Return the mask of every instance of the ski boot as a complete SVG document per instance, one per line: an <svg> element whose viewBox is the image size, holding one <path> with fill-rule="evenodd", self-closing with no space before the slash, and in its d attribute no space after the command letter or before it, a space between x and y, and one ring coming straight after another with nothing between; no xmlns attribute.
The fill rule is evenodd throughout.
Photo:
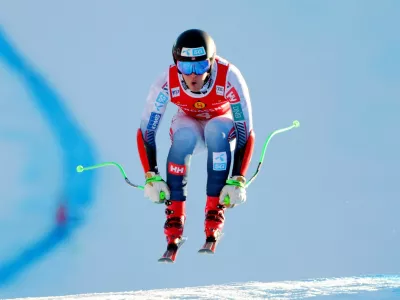
<svg viewBox="0 0 400 300"><path fill-rule="evenodd" d="M187 201L182 201L166 200L165 203L167 207L165 210L165 212L167 219L164 226L164 233L166 237L168 248L172 248L177 247L177 245L182 238L184 228L184 224L186 219L185 210L185 202Z"/></svg>
<svg viewBox="0 0 400 300"><path fill-rule="evenodd" d="M212 254L214 253L217 245L219 241L222 236L222 231L224 224L225 217L224 216L225 206L220 204L219 203L219 197L207 196L207 201L205 209L205 224L204 222L205 229L206 241L203 247L199 251L199 253Z"/></svg>
<svg viewBox="0 0 400 300"><path fill-rule="evenodd" d="M166 200L165 203L167 207L165 212L167 219L164 226L164 232L166 236L167 244L167 249L163 255L158 261L162 263L174 263L179 249L186 240L186 238L182 236L186 217L185 214L185 201Z"/></svg>

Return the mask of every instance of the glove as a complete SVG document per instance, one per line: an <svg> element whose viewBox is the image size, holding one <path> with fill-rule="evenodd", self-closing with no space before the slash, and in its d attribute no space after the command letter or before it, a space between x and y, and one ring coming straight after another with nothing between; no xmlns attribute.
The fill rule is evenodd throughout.
<svg viewBox="0 0 400 300"><path fill-rule="evenodd" d="M227 180L227 184L225 185L221 191L219 201L220 204L224 205L228 208L232 208L236 205L244 203L246 200L246 191L245 187L246 179L242 176L234 176ZM225 204L225 197L229 195L229 204Z"/></svg>
<svg viewBox="0 0 400 300"><path fill-rule="evenodd" d="M145 197L148 197L152 202L157 203L163 203L166 198L166 200L170 200L170 191L168 186L161 176L156 174L155 172L149 172L145 173L146 183L144 187L144 193ZM160 193L163 192L165 196L165 199L160 199Z"/></svg>

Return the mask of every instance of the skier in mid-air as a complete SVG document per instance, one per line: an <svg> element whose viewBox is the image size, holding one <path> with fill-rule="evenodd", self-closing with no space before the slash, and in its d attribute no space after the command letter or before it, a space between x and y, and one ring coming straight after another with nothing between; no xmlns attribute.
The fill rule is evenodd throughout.
<svg viewBox="0 0 400 300"><path fill-rule="evenodd" d="M137 142L140 158L145 174L146 183L144 189L145 196L158 203L165 201L159 197L161 192L165 195L166 217L164 228L169 250L176 251L182 238L186 218L185 211L185 203L187 196L187 183L191 157L200 151L207 150L207 179L204 229L207 243L217 243L224 225L224 209L246 202L245 178L252 156L255 140L252 121L252 111L248 87L238 68L216 54L216 45L208 33L197 29L190 29L180 34L173 45L172 52L174 64L151 86L137 134ZM171 145L167 160L167 174L165 182L160 175L157 163L156 133L169 101L178 106L178 110L172 120L170 129ZM233 156L233 164L230 179L229 174ZM229 204L223 201L229 195Z"/></svg>

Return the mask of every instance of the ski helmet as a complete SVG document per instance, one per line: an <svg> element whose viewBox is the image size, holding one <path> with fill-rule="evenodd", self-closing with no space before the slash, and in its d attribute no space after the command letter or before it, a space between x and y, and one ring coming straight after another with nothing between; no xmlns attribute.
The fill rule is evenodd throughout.
<svg viewBox="0 0 400 300"><path fill-rule="evenodd" d="M214 41L209 34L201 30L197 29L189 29L180 34L173 45L172 52L174 62L181 61L199 61L207 59L214 60L216 53L216 47Z"/></svg>

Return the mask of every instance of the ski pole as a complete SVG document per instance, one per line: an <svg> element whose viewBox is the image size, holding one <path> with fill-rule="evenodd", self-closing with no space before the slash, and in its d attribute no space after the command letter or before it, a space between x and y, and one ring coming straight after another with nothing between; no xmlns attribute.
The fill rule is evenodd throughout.
<svg viewBox="0 0 400 300"><path fill-rule="evenodd" d="M80 165L76 167L76 171L80 173L84 171L90 170L107 166L117 166L120 171L120 172L124 178L126 183L135 188L142 190L144 190L144 186L138 185L131 182L128 178L122 166L119 164L115 162L106 162L86 167ZM163 200L165 199L165 194L164 192L160 192L160 199Z"/></svg>
<svg viewBox="0 0 400 300"><path fill-rule="evenodd" d="M253 181L257 176L263 163L267 147L272 137L277 134L287 131L292 130L290 129L296 128L300 126L300 122L296 119L291 126L285 128L274 130L276 131L271 132L264 143L263 149L262 152L257 168L255 172L245 185L246 189ZM224 204L228 206L230 205L230 200L228 194L224 199ZM230 184L234 185L238 185L237 181L231 180L227 180L227 183Z"/></svg>
<svg viewBox="0 0 400 300"><path fill-rule="evenodd" d="M267 147L272 137L277 134L287 131L300 126L299 121L295 120L291 126L273 131L267 138L264 144L262 152L257 168L255 172L247 183L246 182L245 189L249 186L257 176L263 163ZM105 162L98 164L94 165L85 167L81 165L77 166L76 170L80 173L84 171L90 170L103 167L112 165L117 167L124 178L126 183L135 188L142 190L144 190L144 186L138 185L131 182L128 178L122 166L115 162ZM228 194L224 200L224 205L230 205L230 200ZM231 180L227 180L227 183L234 185L238 185L236 181ZM165 193L160 191L160 199L163 200L165 199Z"/></svg>

